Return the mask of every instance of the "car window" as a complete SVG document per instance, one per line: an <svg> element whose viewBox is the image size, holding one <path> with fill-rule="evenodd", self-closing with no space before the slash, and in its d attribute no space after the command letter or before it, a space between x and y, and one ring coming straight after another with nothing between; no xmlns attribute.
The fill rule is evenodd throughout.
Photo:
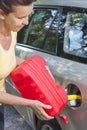
<svg viewBox="0 0 87 130"><path fill-rule="evenodd" d="M36 49L39 49L45 52L52 53L62 57L66 57L68 55L66 55L67 53L70 57L71 60L73 55L74 56L78 58L78 57L85 58L87 57L87 10L85 9L77 8L69 7L71 8L65 7L61 7L57 9L43 8L34 8L34 9L29 19L29 25L25 26L19 33L18 31L18 42L25 44ZM75 57L74 59L76 59Z"/></svg>
<svg viewBox="0 0 87 130"><path fill-rule="evenodd" d="M56 49L57 39L57 33L56 35L57 31L58 21L59 13L58 9L34 9L30 18L29 25L25 27L25 28L18 33L19 34L18 36L18 42L21 42L22 40L22 43L33 47L42 49L43 50L51 52L56 53ZM21 39L19 36L21 35L22 37ZM22 34L20 34L21 32Z"/></svg>
<svg viewBox="0 0 87 130"><path fill-rule="evenodd" d="M78 9L79 10L75 10L74 12L74 10L67 12L66 17L65 29L64 38L64 51L70 54L75 55L81 57L87 57L87 15L86 10L82 10L82 11Z"/></svg>

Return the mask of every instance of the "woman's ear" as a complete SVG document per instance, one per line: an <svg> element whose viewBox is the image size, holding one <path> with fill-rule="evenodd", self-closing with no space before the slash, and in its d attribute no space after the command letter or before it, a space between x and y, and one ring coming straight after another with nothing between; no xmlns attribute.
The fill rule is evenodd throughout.
<svg viewBox="0 0 87 130"><path fill-rule="evenodd" d="M3 20L5 19L5 15L4 11L0 9L0 19Z"/></svg>

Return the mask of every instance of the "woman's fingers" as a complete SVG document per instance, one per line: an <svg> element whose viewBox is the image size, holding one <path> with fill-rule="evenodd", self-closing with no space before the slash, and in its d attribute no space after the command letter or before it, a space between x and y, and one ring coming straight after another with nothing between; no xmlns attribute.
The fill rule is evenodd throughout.
<svg viewBox="0 0 87 130"><path fill-rule="evenodd" d="M50 120L55 118L53 116L49 116L42 107L40 116L42 120Z"/></svg>
<svg viewBox="0 0 87 130"><path fill-rule="evenodd" d="M33 109L35 112L37 116L40 120L50 120L54 118L53 116L49 116L45 111L44 109L49 109L53 108L49 105L44 104L41 102L37 101L33 102L35 103Z"/></svg>

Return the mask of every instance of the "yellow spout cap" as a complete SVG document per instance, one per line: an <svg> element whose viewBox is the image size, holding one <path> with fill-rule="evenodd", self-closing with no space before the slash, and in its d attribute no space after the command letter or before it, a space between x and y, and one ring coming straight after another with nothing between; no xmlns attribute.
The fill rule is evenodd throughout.
<svg viewBox="0 0 87 130"><path fill-rule="evenodd" d="M74 94L72 95L68 95L68 100L81 100L83 98L79 95Z"/></svg>

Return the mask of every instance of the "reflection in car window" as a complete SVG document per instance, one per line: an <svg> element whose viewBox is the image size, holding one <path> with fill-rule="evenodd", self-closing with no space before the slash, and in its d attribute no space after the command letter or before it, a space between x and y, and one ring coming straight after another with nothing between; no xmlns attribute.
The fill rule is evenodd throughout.
<svg viewBox="0 0 87 130"><path fill-rule="evenodd" d="M82 57L87 57L87 24L86 26L87 22L87 16L86 12L79 12L75 11L71 11L67 13L65 28L64 43L64 50L68 53L73 53L71 54L76 55Z"/></svg>
<svg viewBox="0 0 87 130"><path fill-rule="evenodd" d="M52 21L48 30L48 32L44 40L44 44L43 49L48 51L56 53L57 37L58 23L59 15L59 11L51 10L52 17L53 16L54 16Z"/></svg>
<svg viewBox="0 0 87 130"><path fill-rule="evenodd" d="M24 39L24 43L28 44L27 45L42 49L47 51L54 52L55 54L56 48L56 32L57 28L56 30L58 23L58 12L59 14L58 10L48 9L38 9L34 10L34 11L32 15L32 19L30 19L30 23L27 29L27 31L26 35Z"/></svg>

